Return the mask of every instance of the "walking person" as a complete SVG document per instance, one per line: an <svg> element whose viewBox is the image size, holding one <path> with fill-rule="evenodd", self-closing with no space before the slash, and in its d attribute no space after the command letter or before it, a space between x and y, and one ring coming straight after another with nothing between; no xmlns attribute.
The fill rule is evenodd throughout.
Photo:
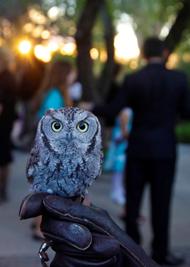
<svg viewBox="0 0 190 267"><path fill-rule="evenodd" d="M11 137L11 133L13 126L13 124L16 118L15 106L16 100L16 90L17 84L14 75L10 69L11 60L10 56L7 51L1 50L0 53L0 203L2 204L8 200L8 186L9 170L9 166L12 160L12 154L11 152L12 148Z"/></svg>
<svg viewBox="0 0 190 267"><path fill-rule="evenodd" d="M176 156L175 123L178 115L190 117L187 104L187 83L186 76L181 72L174 70L168 70L165 65L166 57L166 50L163 42L154 36L145 41L143 48L143 54L148 64L138 71L125 77L122 87L112 104L103 106L96 106L90 109L97 115L114 116L124 107L127 106L133 110L133 124L128 143L127 155L128 159L126 173L127 210L126 227L127 232L137 243L141 243L141 237L138 225L138 219L144 189L146 184L150 184L151 198L151 207L153 239L152 240L152 256L155 261L162 265L167 265L176 266L183 263L183 259L177 257L170 252L169 239L170 211L175 170Z"/></svg>
<svg viewBox="0 0 190 267"><path fill-rule="evenodd" d="M132 117L132 113L131 109L127 108L124 108L119 114L116 119L115 122L114 126L112 130L111 137L108 148L108 150L105 157L104 166L104 171L109 172L111 172L111 180L112 178L111 187L111 197L112 201L122 206L123 207L126 201L126 199L124 187L124 176L126 161L126 155L125 151L127 148L127 138L129 135L131 127Z"/></svg>

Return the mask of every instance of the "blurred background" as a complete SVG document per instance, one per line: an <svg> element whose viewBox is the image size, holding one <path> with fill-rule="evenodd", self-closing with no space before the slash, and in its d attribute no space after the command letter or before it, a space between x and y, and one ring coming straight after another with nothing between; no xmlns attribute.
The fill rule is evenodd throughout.
<svg viewBox="0 0 190 267"><path fill-rule="evenodd" d="M140 50L143 41L147 36L156 35L165 41L169 49L169 55L167 67L171 69L176 68L183 70L190 81L190 0L75 0L0 0L0 57L7 59L9 71L14 75L15 87L13 92L16 114L11 135L13 158L9 175L8 194L8 201L0 204L0 267L25 266L38 266L39 262L37 253L40 243L32 238L31 231L31 221L20 222L18 216L19 205L23 197L28 193L29 187L26 180L25 169L27 158L36 128L34 110L44 82L44 78L53 64L58 61L64 60L70 63L75 73L72 83L77 87L70 89L69 95L75 106L81 101L89 101L100 104L106 102L110 95L113 71L116 65L121 67L116 82L121 83L125 73L133 72L145 64L141 57ZM186 266L190 265L190 214L189 209L190 201L189 170L190 148L190 122L178 120L176 129L179 151L179 159L176 178L173 211L174 222L172 226L172 247L186 254L187 258ZM122 203L115 203L110 195L112 190L110 182L111 178L111 171L104 170L103 174L90 191L90 196L94 203L107 209L120 226L124 227L122 219ZM145 239L143 247L149 252L149 242L151 234L149 223L148 202L146 193L144 200L140 222ZM104 132L104 151L108 150L110 134L112 123L103 122Z"/></svg>
<svg viewBox="0 0 190 267"><path fill-rule="evenodd" d="M190 5L188 0L170 0L164 1L160 0L154 1L149 0L139 1L124 1L120 0L106 1L77 1L73 0L69 1L50 1L46 0L38 1L30 1L2 0L0 3L0 46L12 59L12 68L15 69L18 80L25 76L24 79L28 81L27 72L32 73L35 77L35 84L27 84L27 81L19 88L19 95L26 98L31 98L39 88L39 82L46 64L63 57L66 58L75 64L78 70L79 78L83 86L83 100L103 101L108 93L112 70L115 62L121 63L123 67L118 79L121 80L125 71L132 71L138 68L143 62L140 58L140 49L144 38L151 35L155 35L166 41L167 46L170 48L170 55L168 63L168 68L179 68L184 70L190 78L190 61L189 46L190 48L189 15ZM186 124L180 123L177 132L178 136L181 141L190 141L190 124Z"/></svg>

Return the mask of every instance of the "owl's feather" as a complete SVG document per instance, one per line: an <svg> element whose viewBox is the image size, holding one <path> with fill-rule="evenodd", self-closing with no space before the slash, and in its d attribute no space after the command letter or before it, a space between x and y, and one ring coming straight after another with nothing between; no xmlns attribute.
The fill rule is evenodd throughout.
<svg viewBox="0 0 190 267"><path fill-rule="evenodd" d="M36 136L33 147L31 151L27 166L27 176L32 185L32 190L53 193L67 197L80 196L85 194L88 188L92 183L101 173L102 154L101 135L101 129L99 121L92 113L76 108L63 108L65 109L49 110L39 123ZM57 128L61 125L60 129Z"/></svg>

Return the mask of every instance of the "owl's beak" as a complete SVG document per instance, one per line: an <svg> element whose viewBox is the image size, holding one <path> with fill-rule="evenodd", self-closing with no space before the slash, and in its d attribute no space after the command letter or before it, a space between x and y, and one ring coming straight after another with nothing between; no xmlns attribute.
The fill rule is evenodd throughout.
<svg viewBox="0 0 190 267"><path fill-rule="evenodd" d="M66 140L69 142L73 139L72 134L73 133L67 133L66 136Z"/></svg>

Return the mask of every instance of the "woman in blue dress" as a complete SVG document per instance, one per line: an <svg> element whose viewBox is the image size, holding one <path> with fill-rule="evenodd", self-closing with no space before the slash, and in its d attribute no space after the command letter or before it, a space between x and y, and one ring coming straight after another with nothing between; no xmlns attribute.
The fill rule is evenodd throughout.
<svg viewBox="0 0 190 267"><path fill-rule="evenodd" d="M70 63L62 60L63 61L58 61L52 64L47 71L44 80L42 84L42 87L39 92L38 99L38 105L40 102L40 107L37 114L40 119L45 113L48 109L52 108L57 109L66 106L72 106L72 102L69 96L68 88L71 85L75 78L75 73Z"/></svg>

